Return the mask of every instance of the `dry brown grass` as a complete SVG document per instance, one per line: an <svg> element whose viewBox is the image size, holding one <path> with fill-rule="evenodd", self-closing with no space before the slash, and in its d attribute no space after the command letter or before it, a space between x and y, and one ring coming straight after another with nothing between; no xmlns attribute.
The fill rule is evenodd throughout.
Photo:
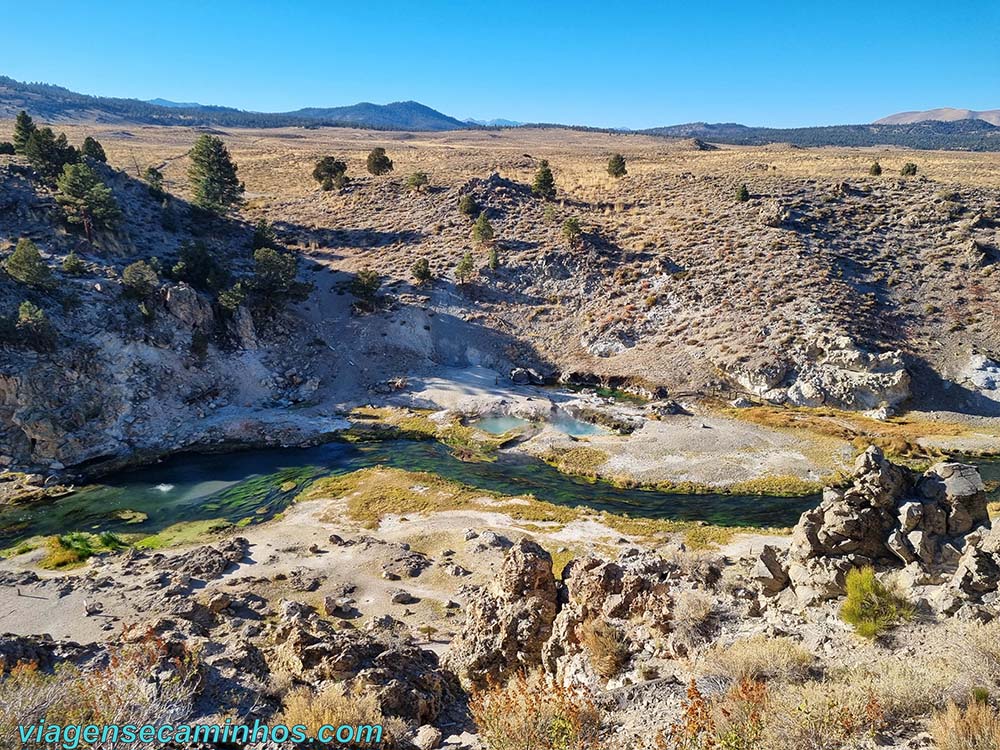
<svg viewBox="0 0 1000 750"><path fill-rule="evenodd" d="M581 626L580 639L589 656L591 664L599 675L605 678L610 678L620 674L629 661L629 652L621 633L616 627L600 619L592 619Z"/></svg>
<svg viewBox="0 0 1000 750"><path fill-rule="evenodd" d="M1000 746L1000 713L992 706L974 700L963 709L953 703L949 703L945 710L934 715L930 724L930 730L937 750L997 750Z"/></svg>
<svg viewBox="0 0 1000 750"><path fill-rule="evenodd" d="M718 676L732 682L738 682L744 680L798 682L806 677L809 667L814 661L814 657L796 642L786 637L767 637L762 635L737 640L726 646L716 645L701 654L696 663L697 671L706 676Z"/></svg>
<svg viewBox="0 0 1000 750"><path fill-rule="evenodd" d="M323 726L351 725L367 735L366 727L382 727L381 736L374 729L371 742L359 741L345 747L369 747L374 746L390 748L402 747L406 736L407 726L400 718L384 716L377 700L373 694L360 688L352 690L337 682L317 692L306 686L295 688L284 697L280 723L290 727L301 724L312 737Z"/></svg>

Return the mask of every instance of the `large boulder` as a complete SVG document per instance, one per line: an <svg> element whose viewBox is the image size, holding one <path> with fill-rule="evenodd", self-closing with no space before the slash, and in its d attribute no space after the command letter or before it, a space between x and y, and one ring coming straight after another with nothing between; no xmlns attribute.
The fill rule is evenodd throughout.
<svg viewBox="0 0 1000 750"><path fill-rule="evenodd" d="M783 555L772 549L764 549L751 574L764 595L772 596L791 586L799 603L804 605L844 595L846 575L852 568L871 565L881 570L906 569L905 579L915 587L935 584L950 578L954 591L977 598L995 589L1000 576L1000 561L986 540L992 540L984 485L976 467L950 462L940 462L921 475L889 462L878 448L873 446L857 458L852 484L842 489L827 488L819 505L803 514L794 530L788 552Z"/></svg>
<svg viewBox="0 0 1000 750"><path fill-rule="evenodd" d="M501 568L492 585L481 589L470 598L464 629L453 643L445 663L467 683L479 686L486 685L492 680L502 680L522 670L541 665L543 646L550 636L557 609L557 588L553 576L551 556L537 544L528 540L521 540L507 551Z"/></svg>

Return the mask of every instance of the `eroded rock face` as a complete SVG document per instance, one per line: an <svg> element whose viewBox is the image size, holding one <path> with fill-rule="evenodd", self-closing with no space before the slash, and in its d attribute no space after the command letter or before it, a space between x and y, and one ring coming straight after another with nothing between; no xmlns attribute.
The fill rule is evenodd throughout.
<svg viewBox="0 0 1000 750"><path fill-rule="evenodd" d="M492 586L481 590L470 602L464 629L453 644L445 662L462 680L474 685L484 685L491 680L502 680L522 670L541 665L543 646L550 636L557 611L557 587L553 577L551 556L537 544L528 540L521 540L507 551L503 564Z"/></svg>
<svg viewBox="0 0 1000 750"><path fill-rule="evenodd" d="M564 570L560 610L553 624L552 633L542 650L545 669L563 683L586 683L592 680L594 670L582 641L585 629L596 621L613 629L629 656L647 649L652 652L654 643L662 643L670 631L673 606L670 581L679 577L679 569L655 553L632 550L624 553L617 561L607 561L594 557L574 559Z"/></svg>
<svg viewBox="0 0 1000 750"><path fill-rule="evenodd" d="M372 690L385 714L422 724L435 721L447 699L455 694L454 677L440 667L437 655L390 635L352 630L337 630L328 622L318 617L312 608L297 602L286 602L270 638L273 645L263 650L270 672L291 675L295 680L313 685L330 680L347 680L348 686L363 685Z"/></svg>
<svg viewBox="0 0 1000 750"><path fill-rule="evenodd" d="M729 374L746 389L774 403L813 407L825 405L854 410L892 409L910 396L910 378L900 351L873 353L858 347L849 337L820 335L806 347L783 354L774 353L772 357L761 357L728 369Z"/></svg>
<svg viewBox="0 0 1000 750"><path fill-rule="evenodd" d="M935 592L932 598L940 609L954 610L956 597L981 601L986 594L994 595L1000 578L1000 539L991 531L983 482L976 467L955 463L939 463L921 475L887 461L877 447L871 447L856 460L853 484L842 490L826 488L821 505L803 514L794 531L789 550L783 556L772 548L763 551L752 574L764 594L772 595L790 587L800 605L843 596L846 574L853 568L870 565L880 570L900 569L902 582L912 588L947 583L944 592Z"/></svg>

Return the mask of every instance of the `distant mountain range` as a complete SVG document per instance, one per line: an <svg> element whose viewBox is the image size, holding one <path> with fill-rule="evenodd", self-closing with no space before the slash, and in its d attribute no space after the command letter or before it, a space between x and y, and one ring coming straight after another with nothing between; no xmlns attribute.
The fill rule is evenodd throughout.
<svg viewBox="0 0 1000 750"><path fill-rule="evenodd" d="M918 111L911 111L893 114L876 121L875 124L883 124L887 125L906 124L928 121L954 122L961 120L980 120L1000 127L1000 109L980 111L952 108L939 108L930 110Z"/></svg>
<svg viewBox="0 0 1000 750"><path fill-rule="evenodd" d="M24 83L0 75L0 118L11 118L22 108L43 121L90 121L108 123L264 128L293 126L306 127L353 127L384 130L421 131L445 131L483 127L569 127L556 124L522 123L504 119L462 121L412 100L381 105L369 103L327 108L307 108L281 113L259 113L232 108L160 99L142 100L84 95L52 84ZM735 123L692 123L634 131L576 126L572 129L616 133L634 133L673 138L691 138L706 142L739 145L786 143L799 146L894 146L923 149L951 149L1000 151L1000 109L986 112L946 109L895 114L872 124L827 126L784 129L747 126Z"/></svg>

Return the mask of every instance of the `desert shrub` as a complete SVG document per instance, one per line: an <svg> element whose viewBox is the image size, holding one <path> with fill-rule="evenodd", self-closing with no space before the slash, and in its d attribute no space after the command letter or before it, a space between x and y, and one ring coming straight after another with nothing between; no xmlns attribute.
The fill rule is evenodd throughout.
<svg viewBox="0 0 1000 750"><path fill-rule="evenodd" d="M763 747L760 743L768 708L768 690L763 683L747 680L734 684L724 692L706 699L692 679L688 687L686 696L681 705L682 712L679 720L657 735L655 742L656 750L759 750Z"/></svg>
<svg viewBox="0 0 1000 750"><path fill-rule="evenodd" d="M407 180L407 186L412 190L416 192L422 192L429 184L429 178L426 173L417 171L411 174Z"/></svg>
<svg viewBox="0 0 1000 750"><path fill-rule="evenodd" d="M387 156L386 151L383 147L375 147L369 154L366 161L366 165L367 169L372 175L379 176L386 174L393 170L393 161Z"/></svg>
<svg viewBox="0 0 1000 750"><path fill-rule="evenodd" d="M698 661L698 671L704 675L721 677L733 682L748 680L762 681L766 680L799 681L805 678L809 666L813 660L812 655L793 640L783 637L768 637L760 635L736 640L727 646L715 645L704 653Z"/></svg>
<svg viewBox="0 0 1000 750"><path fill-rule="evenodd" d="M699 645L703 643L710 634L714 624L714 599L707 594L695 591L684 591L677 597L674 612L673 632L671 636L671 641L674 651L679 654L689 653Z"/></svg>
<svg viewBox="0 0 1000 750"><path fill-rule="evenodd" d="M479 215L472 228L471 235L473 242L479 245L487 245L491 243L495 236L494 230L485 212Z"/></svg>
<svg viewBox="0 0 1000 750"><path fill-rule="evenodd" d="M567 244L571 247L575 247L579 244L582 237L582 230L580 222L576 217L570 217L563 222L562 229L562 235Z"/></svg>
<svg viewBox="0 0 1000 750"><path fill-rule="evenodd" d="M61 266L64 273L73 276L80 276L86 272L86 266L80 256L74 252L70 252L63 260Z"/></svg>
<svg viewBox="0 0 1000 750"><path fill-rule="evenodd" d="M553 174L547 160L542 160L537 171L536 171L532 185L532 193L537 197L543 198L547 200L553 200L556 196L556 188Z"/></svg>
<svg viewBox="0 0 1000 750"><path fill-rule="evenodd" d="M884 728L886 720L877 696L869 690L839 682L810 682L802 685L788 686L772 695L762 732L763 746L771 750L842 750Z"/></svg>
<svg viewBox="0 0 1000 750"><path fill-rule="evenodd" d="M39 288L43 288L50 285L52 281L51 271L43 259L35 243L27 238L21 238L16 245L14 251L3 263L4 270L15 280L28 286Z"/></svg>
<svg viewBox="0 0 1000 750"><path fill-rule="evenodd" d="M901 170L901 176L915 176L918 171L917 165L912 162L908 162L904 164Z"/></svg>
<svg viewBox="0 0 1000 750"><path fill-rule="evenodd" d="M964 709L951 702L945 710L934 715L930 723L930 728L937 750L997 750L1000 746L1000 715L995 708L983 702L972 701Z"/></svg>
<svg viewBox="0 0 1000 750"><path fill-rule="evenodd" d="M537 673L530 675L517 675L504 686L495 686L475 692L470 703L470 709L481 736L491 750L596 750L601 747L600 738L602 715L588 693L574 690L547 681L545 677Z"/></svg>
<svg viewBox="0 0 1000 750"><path fill-rule="evenodd" d="M618 179L627 173L626 162L624 156L620 154L615 154L608 160L607 170L609 175Z"/></svg>
<svg viewBox="0 0 1000 750"><path fill-rule="evenodd" d="M841 619L854 627L856 633L866 638L874 638L895 626L901 621L911 619L914 613L913 606L902 597L884 585L876 578L874 569L868 566L858 569L854 569L849 572L846 580L847 596L840 610Z"/></svg>
<svg viewBox="0 0 1000 750"><path fill-rule="evenodd" d="M372 747L397 748L402 746L408 728L400 718L384 716L378 701L373 694L363 689L348 690L342 683L337 683L317 692L306 686L293 689L284 696L281 723L287 726L303 725L312 737L323 726L352 725L360 730L359 741L337 747ZM363 727L382 727L381 738L373 728L370 741L366 742L367 734Z"/></svg>
<svg viewBox="0 0 1000 750"><path fill-rule="evenodd" d="M588 653L592 665L597 673L605 678L611 678L622 672L630 658L629 652L621 633L617 628L601 619L593 619L583 625L580 636L582 644Z"/></svg>
<svg viewBox="0 0 1000 750"><path fill-rule="evenodd" d="M188 173L192 194L192 201L195 206L209 213L221 214L240 202L244 189L237 176L237 168L222 140L215 136L203 134L196 141L190 153L191 162Z"/></svg>
<svg viewBox="0 0 1000 750"><path fill-rule="evenodd" d="M869 167L869 175L874 176L880 176L883 170L879 162L877 160Z"/></svg>
<svg viewBox="0 0 1000 750"><path fill-rule="evenodd" d="M411 274L418 284L423 284L431 280L432 276L428 260L425 258L418 258L411 267Z"/></svg>
<svg viewBox="0 0 1000 750"><path fill-rule="evenodd" d="M140 300L147 300L157 291L159 284L159 278L154 268L146 261L140 260L126 266L122 274L122 279L126 296Z"/></svg>
<svg viewBox="0 0 1000 750"><path fill-rule="evenodd" d="M737 202L746 202L750 200L750 194L747 186L744 182L737 190L736 197Z"/></svg>
<svg viewBox="0 0 1000 750"><path fill-rule="evenodd" d="M81 147L81 152L82 156L104 163L108 162L105 151L99 141L88 135L84 140Z"/></svg>
<svg viewBox="0 0 1000 750"><path fill-rule="evenodd" d="M470 218L476 217L481 213L481 209L471 194L464 194L459 200L458 209L461 214Z"/></svg>

